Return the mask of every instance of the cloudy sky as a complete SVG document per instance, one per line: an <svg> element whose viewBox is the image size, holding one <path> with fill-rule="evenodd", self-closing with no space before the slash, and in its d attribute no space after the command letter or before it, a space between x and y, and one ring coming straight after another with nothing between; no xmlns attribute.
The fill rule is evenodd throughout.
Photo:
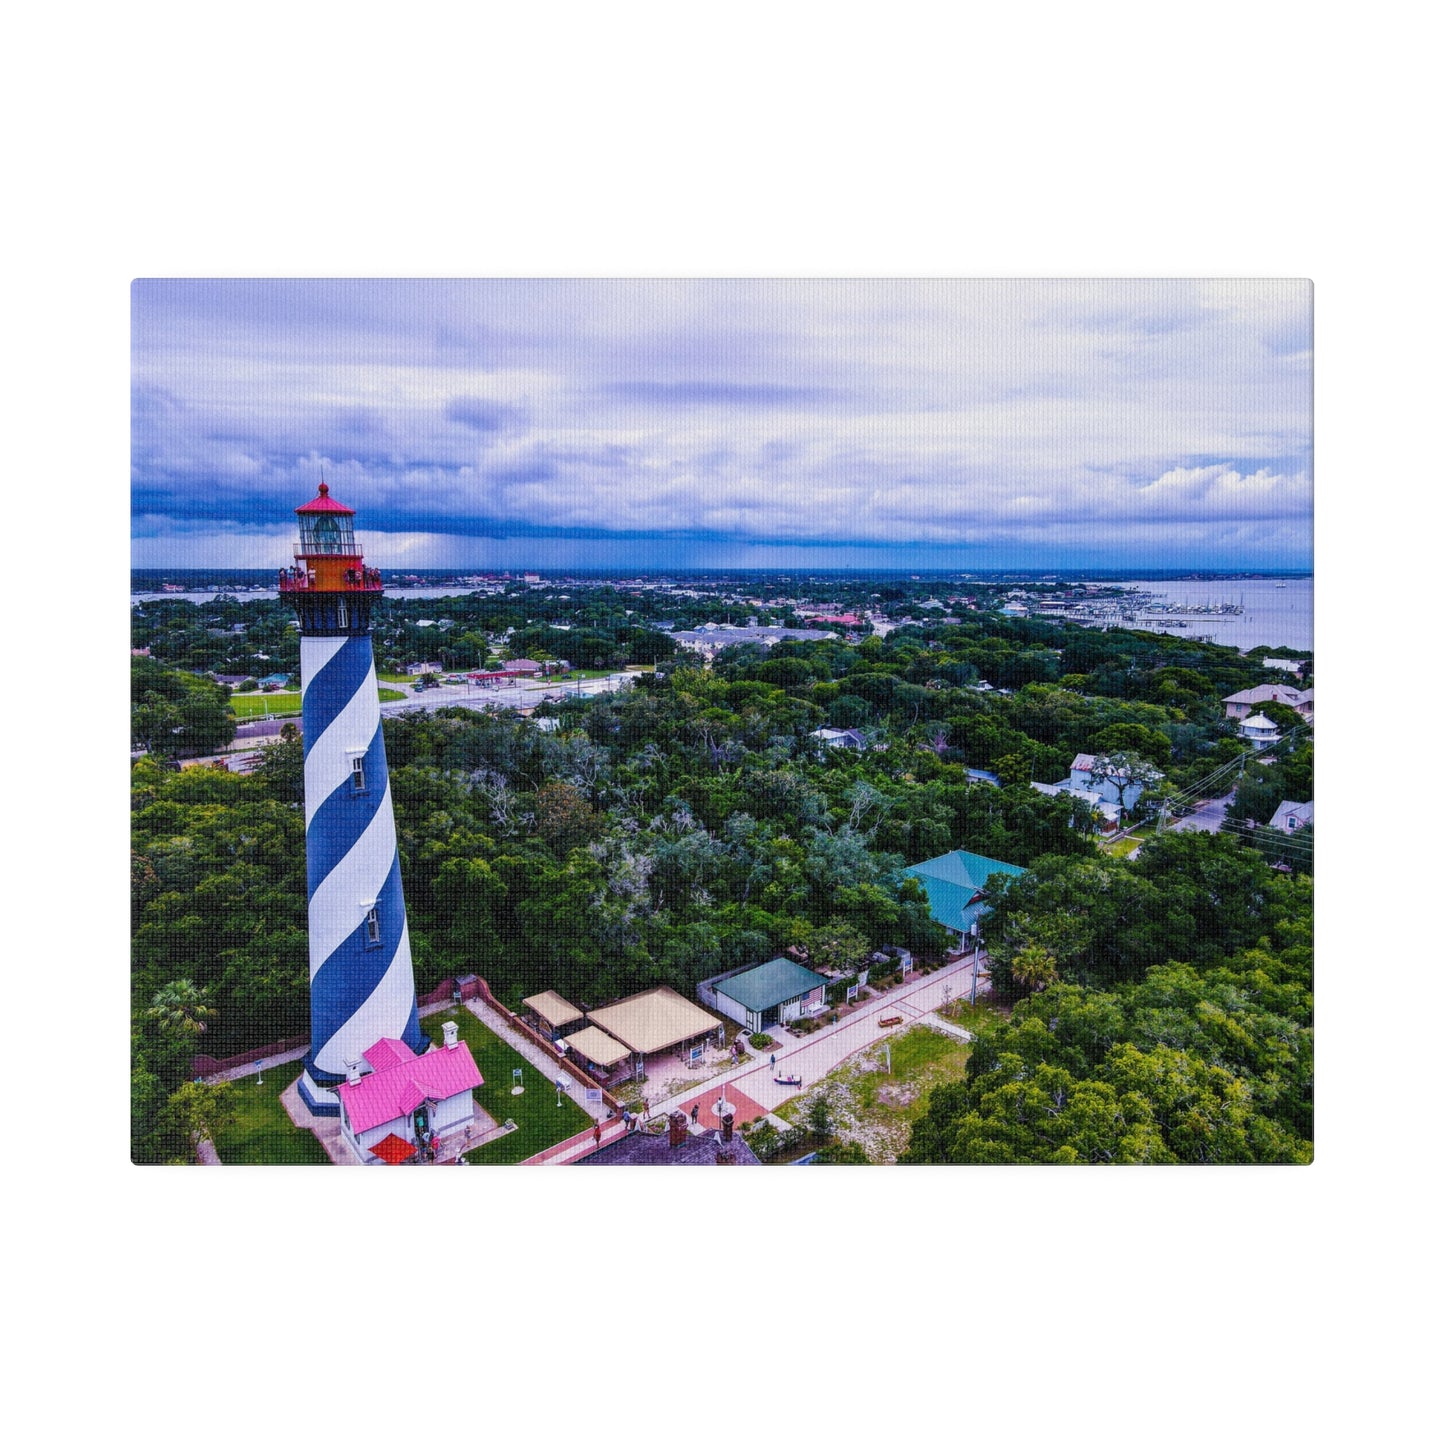
<svg viewBox="0 0 1445 1445"><path fill-rule="evenodd" d="M1311 298L1305 281L143 281L133 285L133 563L141 567L288 564L294 511L324 479L357 514L368 560L385 567L496 568L866 567L1271 569L1311 566Z"/></svg>

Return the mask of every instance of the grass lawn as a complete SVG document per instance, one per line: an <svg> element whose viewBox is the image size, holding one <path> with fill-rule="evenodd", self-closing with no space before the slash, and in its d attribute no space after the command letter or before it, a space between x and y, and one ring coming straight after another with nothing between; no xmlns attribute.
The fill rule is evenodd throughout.
<svg viewBox="0 0 1445 1445"><path fill-rule="evenodd" d="M260 718L267 715L278 716L299 714L301 710L301 693L280 692L269 694L256 693L232 694L230 700L231 710L236 717L244 719Z"/></svg>
<svg viewBox="0 0 1445 1445"><path fill-rule="evenodd" d="M518 1054L464 1007L452 1007L422 1018L422 1028L440 1045L443 1025L449 1019L458 1022L460 1037L468 1043L485 1082L475 1095L479 1103L499 1124L511 1117L519 1128L467 1153L468 1164L513 1164L580 1132L591 1123L591 1116L565 1095L559 1108L553 1079L544 1077L530 1062ZM522 1068L524 1093L514 1097L511 1093L513 1068ZM573 1090L580 1090L584 1085L571 1079Z"/></svg>
<svg viewBox="0 0 1445 1445"><path fill-rule="evenodd" d="M1135 835L1099 842L1097 846L1101 852L1120 858L1125 857L1140 845L1149 835L1143 831Z"/></svg>
<svg viewBox="0 0 1445 1445"><path fill-rule="evenodd" d="M950 1021L976 1035L981 1031L983 1025L989 1021L999 1021L1006 1016L1000 1009L990 1004L970 1004L965 996L951 1000L937 1011Z"/></svg>
<svg viewBox="0 0 1445 1445"><path fill-rule="evenodd" d="M268 694L255 693L232 694L230 701L231 712L239 719L248 720L265 716L293 716L301 713L301 695L297 693L283 692ZM386 702L404 700L407 693L390 688L380 687L378 691L379 701Z"/></svg>
<svg viewBox="0 0 1445 1445"><path fill-rule="evenodd" d="M836 1139L859 1143L872 1164L892 1164L907 1147L913 1122L926 1112L930 1090L941 1084L962 1078L970 1051L968 1043L925 1027L915 1027L878 1043L853 1056L804 1093L780 1105L775 1112L794 1127L806 1129L814 1100L821 1095L827 1099ZM885 1069L885 1043L891 1047L891 1074Z"/></svg>
<svg viewBox="0 0 1445 1445"><path fill-rule="evenodd" d="M231 1097L237 1108L237 1120L223 1132L217 1142L217 1152L223 1164L325 1164L329 1162L323 1148L310 1131L296 1128L280 1103L280 1094L300 1075L302 1064L295 1061L263 1072L259 1086L253 1078L244 1078L231 1084Z"/></svg>

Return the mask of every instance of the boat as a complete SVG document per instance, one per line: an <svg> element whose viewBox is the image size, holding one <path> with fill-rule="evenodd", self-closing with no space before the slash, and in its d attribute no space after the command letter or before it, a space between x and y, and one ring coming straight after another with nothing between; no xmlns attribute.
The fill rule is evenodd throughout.
<svg viewBox="0 0 1445 1445"><path fill-rule="evenodd" d="M1282 582L1274 584L1277 589L1282 589L1286 588L1287 584Z"/></svg>
<svg viewBox="0 0 1445 1445"><path fill-rule="evenodd" d="M795 1074L789 1074L785 1075L776 1075L774 1079L775 1083L780 1085L797 1086L801 1086L802 1081L800 1076Z"/></svg>

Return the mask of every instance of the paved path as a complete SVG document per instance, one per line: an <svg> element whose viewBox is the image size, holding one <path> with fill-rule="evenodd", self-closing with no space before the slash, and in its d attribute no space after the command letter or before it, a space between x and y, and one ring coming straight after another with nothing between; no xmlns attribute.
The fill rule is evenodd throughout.
<svg viewBox="0 0 1445 1445"><path fill-rule="evenodd" d="M1234 801L1235 793L1232 791L1223 797L1211 799L1190 814L1171 826L1173 831L1199 831L1218 834L1225 820L1225 810Z"/></svg>
<svg viewBox="0 0 1445 1445"><path fill-rule="evenodd" d="M529 1061L551 1082L561 1076L569 1086L569 1098L594 1119L606 1120L611 1113L604 1101L589 1103L584 1096L585 1086L560 1066L559 1056L542 1049L520 1034L509 1029L491 1008L482 1000L472 999L465 1004L469 1011L511 1048Z"/></svg>
<svg viewBox="0 0 1445 1445"><path fill-rule="evenodd" d="M649 1099L653 1116L680 1108L689 1114L694 1100L709 1107L724 1081L731 1091L734 1086L768 1113L821 1078L854 1053L887 1037L893 1030L879 1026L879 1017L903 1016L902 1029L940 1007L947 998L967 997L972 984L974 955L969 955L911 983L902 984L869 1000L853 1014L813 1034L797 1039L777 1028L771 1031L779 1043L758 1060L670 1096ZM801 1075L802 1087L775 1083L775 1074ZM987 954L982 954L980 978L987 977ZM769 1062L776 1055L777 1069Z"/></svg>

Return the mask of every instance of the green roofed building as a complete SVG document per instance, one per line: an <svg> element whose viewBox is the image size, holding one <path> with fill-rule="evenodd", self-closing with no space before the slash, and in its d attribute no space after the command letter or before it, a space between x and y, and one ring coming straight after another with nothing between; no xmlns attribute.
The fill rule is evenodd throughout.
<svg viewBox="0 0 1445 1445"><path fill-rule="evenodd" d="M917 878L927 895L933 919L959 935L969 934L973 924L988 911L984 898L984 890L990 875L1006 874L1006 882L1027 871L1022 867L961 850L957 850L904 869L904 876Z"/></svg>
<svg viewBox="0 0 1445 1445"><path fill-rule="evenodd" d="M824 1007L827 978L789 959L778 957L753 968L722 977L710 979L699 985L699 997L704 1004L733 1019L755 1034Z"/></svg>

